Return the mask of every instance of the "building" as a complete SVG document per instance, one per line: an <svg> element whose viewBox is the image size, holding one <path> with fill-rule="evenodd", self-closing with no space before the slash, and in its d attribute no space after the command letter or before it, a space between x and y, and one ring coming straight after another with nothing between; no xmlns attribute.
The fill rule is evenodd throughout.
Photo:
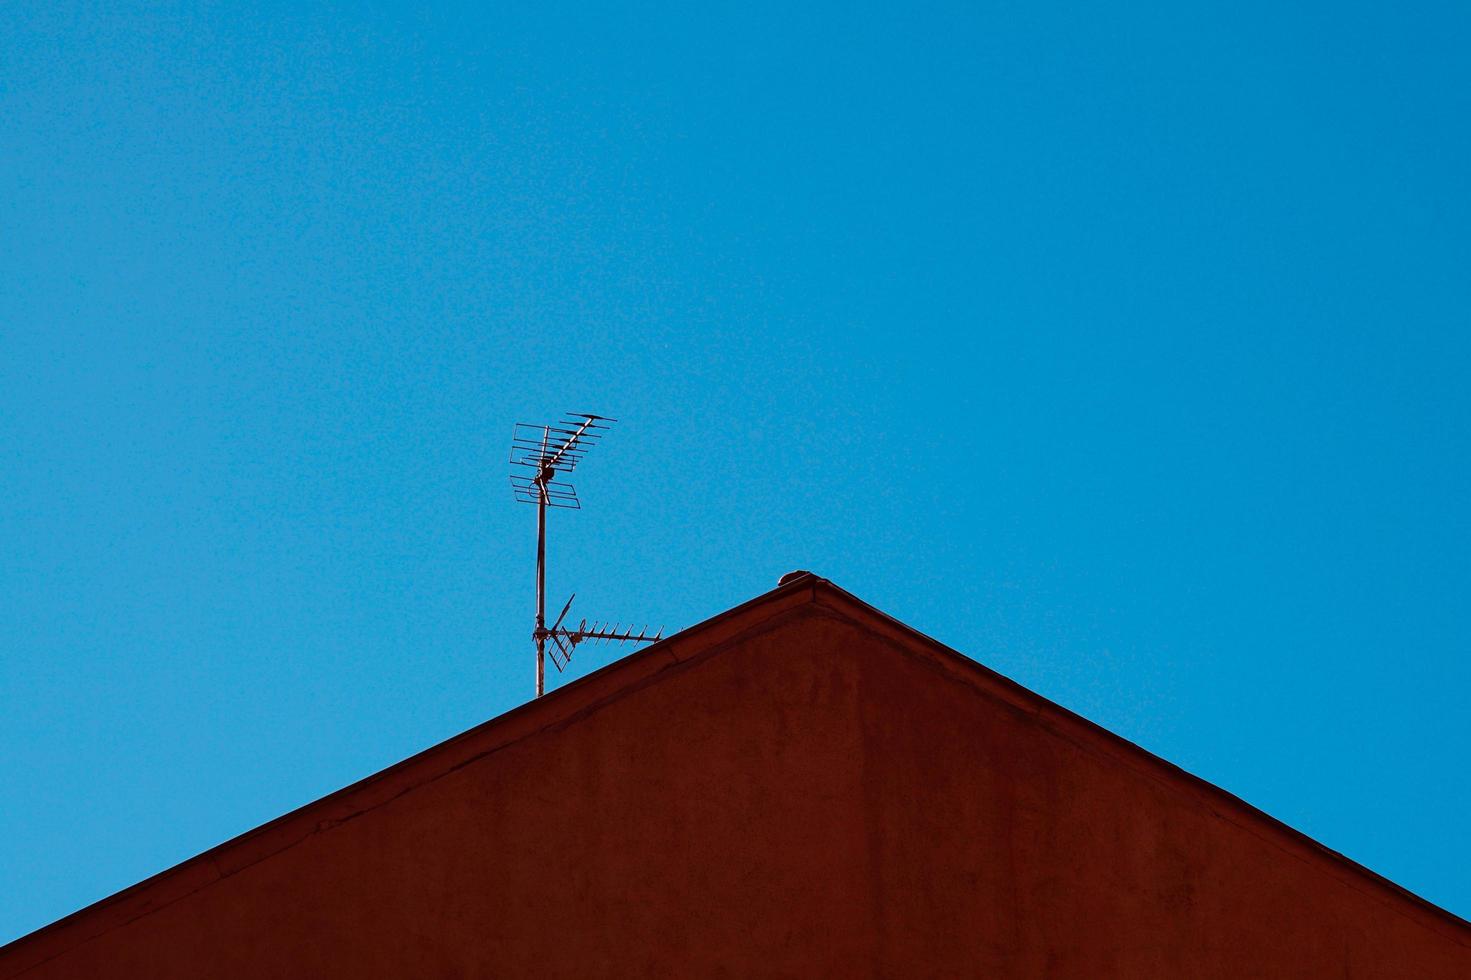
<svg viewBox="0 0 1471 980"><path fill-rule="evenodd" d="M904 626L818 577L807 575L212 850L0 949L0 978L506 977L541 976L1471 977L1471 927L1238 800Z"/></svg>

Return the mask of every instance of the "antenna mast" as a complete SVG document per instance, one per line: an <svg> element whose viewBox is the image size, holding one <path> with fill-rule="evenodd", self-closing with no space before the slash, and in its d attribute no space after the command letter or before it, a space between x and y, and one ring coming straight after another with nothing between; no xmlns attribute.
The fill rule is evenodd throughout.
<svg viewBox="0 0 1471 980"><path fill-rule="evenodd" d="M534 477L513 474L510 478L516 500L537 505L536 617L533 635L536 651L536 697L545 693L545 659L548 651L559 672L565 669L577 644L589 639L610 642L652 642L662 638L662 627L652 635L644 627L635 634L631 628L583 620L575 630L561 627L576 593L568 601L550 629L545 622L545 584L546 516L548 508L581 509L575 488L569 483L554 481L554 475L571 472L616 420L586 413L567 413L565 418L551 425L515 424L509 463L534 469Z"/></svg>

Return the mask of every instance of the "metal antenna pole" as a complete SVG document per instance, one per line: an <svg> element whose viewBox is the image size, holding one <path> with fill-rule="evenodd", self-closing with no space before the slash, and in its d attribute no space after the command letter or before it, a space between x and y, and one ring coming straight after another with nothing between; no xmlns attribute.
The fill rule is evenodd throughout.
<svg viewBox="0 0 1471 980"><path fill-rule="evenodd" d="M546 633L545 624L545 554L546 512L549 499L547 485L553 470L543 462L534 481L537 488L537 567L536 612L534 635L536 650L536 697L542 697L545 689L545 674L544 670ZM550 427L544 427L542 445L542 460L546 461L546 450L550 435Z"/></svg>
<svg viewBox="0 0 1471 980"><path fill-rule="evenodd" d="M537 565L536 616L534 634L536 649L536 697L544 695L545 618L545 556L546 494L543 486L538 503L537 514Z"/></svg>
<svg viewBox="0 0 1471 980"><path fill-rule="evenodd" d="M545 548L547 512L549 507L581 509L576 492L570 483L554 481L555 474L572 472L615 420L585 413L569 413L555 424L535 426L518 422L514 428L509 463L535 470L534 477L512 475L511 482L516 500L537 505L537 557L536 616L533 637L536 649L536 697L545 694L545 662L548 652L559 672L565 669L577 644L589 640L642 643L662 639L662 627L654 633L622 627L621 622L610 628L603 623L582 620L575 630L561 626L572 604L570 597L554 624L548 628L545 617Z"/></svg>

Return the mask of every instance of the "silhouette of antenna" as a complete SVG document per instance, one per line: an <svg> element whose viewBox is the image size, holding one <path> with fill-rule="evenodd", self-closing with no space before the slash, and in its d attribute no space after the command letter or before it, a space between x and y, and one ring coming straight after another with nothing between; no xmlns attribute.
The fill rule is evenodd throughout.
<svg viewBox="0 0 1471 980"><path fill-rule="evenodd" d="M616 420L586 413L565 413L565 418L551 425L514 424L509 463L533 469L535 475L530 477L513 473L510 479L516 501L537 505L537 556L536 617L533 637L536 649L536 697L545 694L545 661L548 651L559 672L565 670L577 645L588 640L607 642L653 642L662 638L663 628L650 635L644 627L636 633L627 626L582 620L575 630L561 626L576 595L571 596L550 629L545 625L545 583L546 515L548 508L581 509L580 501L572 484L552 479L555 475L571 473Z"/></svg>

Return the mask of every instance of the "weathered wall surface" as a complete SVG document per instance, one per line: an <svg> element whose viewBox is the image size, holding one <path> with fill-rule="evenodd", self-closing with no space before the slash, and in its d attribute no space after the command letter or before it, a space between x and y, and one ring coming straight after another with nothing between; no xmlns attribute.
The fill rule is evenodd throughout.
<svg viewBox="0 0 1471 980"><path fill-rule="evenodd" d="M809 603L787 609L776 628L680 664L654 662L616 692L590 693L575 716L532 712L511 740L425 783L401 786L366 811L324 819L285 845L227 850L161 892L153 910L125 917L79 942L79 926L0 950L0 976L149 978L638 976L1471 977L1471 931L1209 799L1147 758L1062 714L1029 708L982 675L933 652L901 650L895 637Z"/></svg>

